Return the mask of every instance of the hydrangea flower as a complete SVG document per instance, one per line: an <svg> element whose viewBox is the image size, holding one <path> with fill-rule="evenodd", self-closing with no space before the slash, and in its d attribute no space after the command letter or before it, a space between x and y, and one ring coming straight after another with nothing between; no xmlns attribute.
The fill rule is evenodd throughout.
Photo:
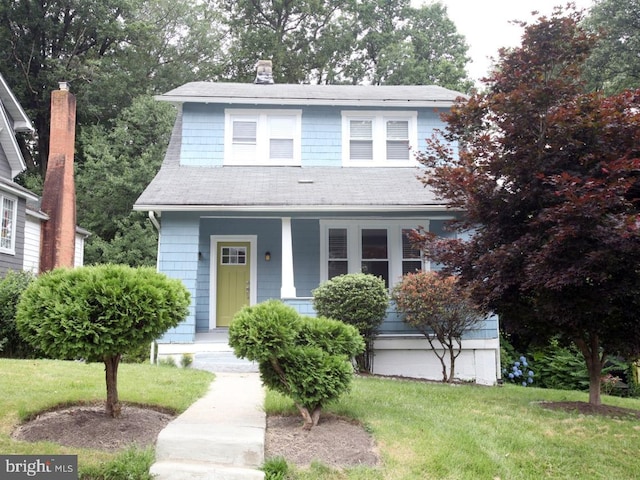
<svg viewBox="0 0 640 480"><path fill-rule="evenodd" d="M534 374L533 370L527 369L528 363L525 356L521 356L518 361L514 361L510 369L504 367L503 372L506 381L521 385L525 387L534 383Z"/></svg>

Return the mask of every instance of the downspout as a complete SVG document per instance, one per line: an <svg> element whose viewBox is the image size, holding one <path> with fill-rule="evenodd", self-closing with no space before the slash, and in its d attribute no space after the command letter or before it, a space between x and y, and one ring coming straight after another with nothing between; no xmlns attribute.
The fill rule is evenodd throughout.
<svg viewBox="0 0 640 480"><path fill-rule="evenodd" d="M159 234L160 230L160 225L155 215L155 212L151 210L148 213L149 218L152 223L158 232Z"/></svg>
<svg viewBox="0 0 640 480"><path fill-rule="evenodd" d="M160 230L160 225L155 215L154 211L150 210L148 213L148 217L158 233L157 261L156 262L156 270L159 271L159 264L160 244L159 240ZM156 342L152 340L150 347L150 364L156 364Z"/></svg>

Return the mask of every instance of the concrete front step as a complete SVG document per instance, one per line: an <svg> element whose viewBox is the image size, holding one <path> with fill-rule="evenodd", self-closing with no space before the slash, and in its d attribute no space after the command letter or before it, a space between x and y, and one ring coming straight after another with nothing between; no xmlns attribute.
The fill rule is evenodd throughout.
<svg viewBox="0 0 640 480"><path fill-rule="evenodd" d="M204 462L228 466L260 467L264 461L264 428L260 428L241 426L220 426L222 425L172 423L160 432L156 444L156 461Z"/></svg>
<svg viewBox="0 0 640 480"><path fill-rule="evenodd" d="M263 471L247 468L223 466L206 463L191 463L181 462L161 461L153 464L150 470L150 474L157 480L264 480L265 476Z"/></svg>

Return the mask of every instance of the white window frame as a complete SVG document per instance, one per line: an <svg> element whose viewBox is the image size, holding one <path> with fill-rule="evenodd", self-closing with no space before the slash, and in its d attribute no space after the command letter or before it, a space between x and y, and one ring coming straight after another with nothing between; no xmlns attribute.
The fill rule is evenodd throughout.
<svg viewBox="0 0 640 480"><path fill-rule="evenodd" d="M347 229L347 251L348 273L361 273L362 250L361 239L361 233L363 229L386 229L389 267L389 287L393 288L402 278L403 253L402 248L402 231L406 229L415 229L421 226L428 230L430 221L426 219L401 219L397 220L373 219L351 219L347 220L320 220L320 276L321 283L328 280L329 244L328 238L330 229ZM430 263L421 256L423 270L430 270Z"/></svg>
<svg viewBox="0 0 640 480"><path fill-rule="evenodd" d="M5 215L5 201L12 202L13 206L10 228L10 245L7 247L2 245L4 238L0 238L0 253L15 255L17 227L17 220L18 200L16 197L0 193L0 237L2 234L2 221L4 221Z"/></svg>
<svg viewBox="0 0 640 480"><path fill-rule="evenodd" d="M386 156L387 148L387 142L386 121L408 121L408 134L409 148L414 151L418 145L417 111L361 111L345 110L341 112L342 118L342 162L344 166L362 166L366 167L377 166L389 167L396 166L416 166L417 162L409 150L408 160L388 160ZM373 158L369 161L363 160L350 160L350 120L357 120L372 121Z"/></svg>
<svg viewBox="0 0 640 480"><path fill-rule="evenodd" d="M224 157L224 165L252 165L275 166L301 166L301 122L302 110L296 109L225 109ZM269 118L278 116L293 116L295 124L292 134L293 146L293 158L289 159L275 158L269 158L270 145ZM233 121L237 119L244 119L256 122L256 154L253 158L239 159L233 157Z"/></svg>

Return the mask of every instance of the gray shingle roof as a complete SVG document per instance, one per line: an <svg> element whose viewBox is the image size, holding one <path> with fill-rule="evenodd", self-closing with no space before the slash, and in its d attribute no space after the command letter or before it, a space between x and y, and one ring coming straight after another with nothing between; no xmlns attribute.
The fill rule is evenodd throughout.
<svg viewBox="0 0 640 480"><path fill-rule="evenodd" d="M381 86L363 85L312 85L286 84L261 85L246 83L190 82L155 98L161 100L179 103L190 102L209 102L238 104L318 105L414 107L427 107L450 106L455 99L464 94L434 85Z"/></svg>
<svg viewBox="0 0 640 480"><path fill-rule="evenodd" d="M379 210L425 208L440 206L445 202L437 201L431 191L423 186L417 178L418 170L413 168L349 168L315 167L264 167L242 166L207 167L164 166L136 202L135 209L140 210L217 210L241 207L249 209L296 210L314 211L330 209Z"/></svg>
<svg viewBox="0 0 640 480"><path fill-rule="evenodd" d="M310 211L343 210L365 211L442 210L445 202L437 199L432 191L418 180L419 168L331 167L221 166L217 167L197 166L180 166L182 116L179 112L172 134L170 143L161 169L133 206L135 210L200 210L231 210ZM260 85L255 88L270 88L274 85Z"/></svg>

